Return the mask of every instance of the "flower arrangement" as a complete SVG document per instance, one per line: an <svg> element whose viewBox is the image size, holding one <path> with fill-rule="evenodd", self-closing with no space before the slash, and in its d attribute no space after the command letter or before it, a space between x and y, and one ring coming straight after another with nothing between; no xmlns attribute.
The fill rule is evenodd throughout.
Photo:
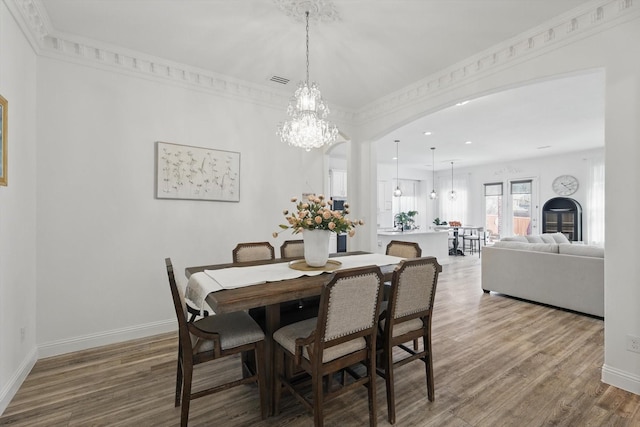
<svg viewBox="0 0 640 427"><path fill-rule="evenodd" d="M338 233L348 232L348 234L351 238L355 233L355 227L358 225L364 225L364 220L351 220L345 217L349 212L349 205L345 202L343 211L335 211L331 209L333 204L332 200L325 200L324 195L309 195L307 201L298 201L295 197L291 199L291 202L296 204L296 210L290 213L286 208L283 212L288 223L278 225L282 230L273 233L273 237L277 237L279 233L287 229L292 229L295 235L305 229L314 230L327 230Z"/></svg>

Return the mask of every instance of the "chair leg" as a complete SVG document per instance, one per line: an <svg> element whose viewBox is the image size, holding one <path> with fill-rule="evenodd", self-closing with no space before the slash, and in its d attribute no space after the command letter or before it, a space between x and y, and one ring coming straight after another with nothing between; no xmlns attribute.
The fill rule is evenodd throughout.
<svg viewBox="0 0 640 427"><path fill-rule="evenodd" d="M323 427L323 377L319 369L314 368L314 372L312 376L313 409L314 421L314 427Z"/></svg>
<svg viewBox="0 0 640 427"><path fill-rule="evenodd" d="M258 341L254 350L256 370L258 378L259 397L260 399L261 416L264 421L269 411L267 400L266 372L265 355L265 345L264 341Z"/></svg>
<svg viewBox="0 0 640 427"><path fill-rule="evenodd" d="M377 423L376 398L376 358L375 345L371 349L370 347L369 353L370 353L367 367L368 373L368 385L369 415L370 427L376 427Z"/></svg>
<svg viewBox="0 0 640 427"><path fill-rule="evenodd" d="M431 344L431 340L430 331L426 331L428 332L423 336L423 341L426 351L425 360L426 379L427 383L428 399L429 401L433 402L435 397L434 377L433 370L433 364Z"/></svg>
<svg viewBox="0 0 640 427"><path fill-rule="evenodd" d="M273 344L276 345L275 354L274 368L273 389L273 403L274 407L273 409L274 415L278 415L280 411L280 400L282 388L281 380L281 376L285 375L285 360L284 362L285 355L283 349L276 343Z"/></svg>
<svg viewBox="0 0 640 427"><path fill-rule="evenodd" d="M181 397L183 375L182 366L182 350L180 346L178 350L177 370L176 379L175 402L175 407L178 407L180 405Z"/></svg>
<svg viewBox="0 0 640 427"><path fill-rule="evenodd" d="M181 427L187 427L188 423L191 393L192 382L193 366L191 361L188 361L186 365L187 366L183 366L183 372L184 376L183 381L182 397L181 410Z"/></svg>
<svg viewBox="0 0 640 427"><path fill-rule="evenodd" d="M391 424L395 424L395 399L394 384L393 361L393 346L385 344L386 346L385 351L384 364L386 387L387 397L388 415L388 419Z"/></svg>

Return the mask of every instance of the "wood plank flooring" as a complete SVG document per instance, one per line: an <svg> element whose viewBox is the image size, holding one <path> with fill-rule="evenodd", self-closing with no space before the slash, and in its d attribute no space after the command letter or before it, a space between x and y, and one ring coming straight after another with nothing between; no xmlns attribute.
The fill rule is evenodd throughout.
<svg viewBox="0 0 640 427"><path fill-rule="evenodd" d="M436 400L428 402L423 364L414 362L396 370L397 426L445 426L458 427L481 426L640 426L640 397L600 383L600 370L603 363L603 321L494 294L483 294L480 285L480 263L477 257L454 257L440 276L432 324ZM174 333L39 360L0 419L0 425L31 426L179 426L179 409L173 406L176 364L177 337ZM288 395L284 395L280 415L260 420L256 386L241 386L216 395L206 396L191 403L190 426L308 426L313 424L312 417ZM326 426L363 426L368 424L366 389L348 394L326 406ZM238 359L230 359L211 366L198 366L195 375L197 389L213 378L222 380L240 374ZM384 380L377 378L378 425L388 425ZM169 298L168 284L158 284Z"/></svg>

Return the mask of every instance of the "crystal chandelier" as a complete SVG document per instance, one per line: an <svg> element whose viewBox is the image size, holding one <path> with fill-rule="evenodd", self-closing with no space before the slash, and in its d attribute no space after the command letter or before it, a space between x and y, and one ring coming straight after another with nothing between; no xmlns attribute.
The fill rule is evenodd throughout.
<svg viewBox="0 0 640 427"><path fill-rule="evenodd" d="M309 83L309 13L307 10L306 15L306 81L299 83L298 87L290 101L287 111L290 120L286 121L278 126L277 135L285 142L292 146L303 148L307 151L333 143L338 135L338 128L332 123L325 120L330 112L328 107L324 102L318 86L315 82Z"/></svg>
<svg viewBox="0 0 640 427"><path fill-rule="evenodd" d="M394 197L398 197L402 196L402 190L400 189L399 182L399 168L398 164L399 160L398 151L399 140L395 140L396 144L396 181L397 185L396 188L393 193Z"/></svg>
<svg viewBox="0 0 640 427"><path fill-rule="evenodd" d="M434 153L436 148L435 147L431 147L432 155L432 163L433 167L432 172L432 177L433 187L432 191L429 195L430 199L434 200L437 198L437 194L435 188L435 166Z"/></svg>
<svg viewBox="0 0 640 427"><path fill-rule="evenodd" d="M453 160L451 163L451 190L448 194L448 198L453 201L456 199L457 195L453 188Z"/></svg>

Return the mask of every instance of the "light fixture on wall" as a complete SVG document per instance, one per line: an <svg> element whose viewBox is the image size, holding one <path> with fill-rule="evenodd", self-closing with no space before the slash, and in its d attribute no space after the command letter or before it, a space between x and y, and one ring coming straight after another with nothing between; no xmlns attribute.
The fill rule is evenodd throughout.
<svg viewBox="0 0 640 427"><path fill-rule="evenodd" d="M398 148L399 144L399 140L395 140L396 144L396 184L397 184L396 188L393 193L394 197L398 197L402 196L402 190L400 189L399 182L399 164L398 166L399 159L398 152L399 154Z"/></svg>
<svg viewBox="0 0 640 427"><path fill-rule="evenodd" d="M429 195L430 199L434 200L437 198L437 194L435 188L435 159L434 155L436 147L431 147L432 155L432 179L433 187L432 191Z"/></svg>
<svg viewBox="0 0 640 427"><path fill-rule="evenodd" d="M448 194L448 198L453 201L454 200L456 199L457 195L453 188L453 164L454 162L452 160L451 165L451 190Z"/></svg>
<svg viewBox="0 0 640 427"><path fill-rule="evenodd" d="M334 143L338 135L338 128L332 123L324 119L330 114L329 107L325 104L318 86L315 82L309 83L309 14L307 10L306 15L306 80L299 83L298 87L290 101L287 112L291 119L279 124L277 132L282 141L292 146L303 148L308 152L313 148L319 148L326 144Z"/></svg>

